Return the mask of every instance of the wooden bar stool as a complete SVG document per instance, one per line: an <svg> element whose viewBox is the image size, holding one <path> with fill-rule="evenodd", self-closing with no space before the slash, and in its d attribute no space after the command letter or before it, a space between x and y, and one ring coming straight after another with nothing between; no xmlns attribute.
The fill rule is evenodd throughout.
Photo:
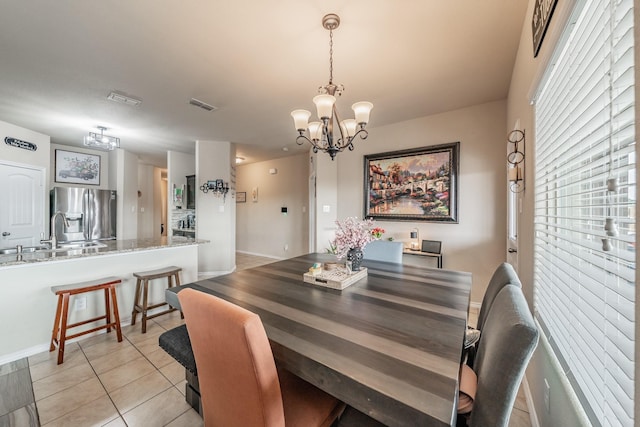
<svg viewBox="0 0 640 427"><path fill-rule="evenodd" d="M183 268L173 266L142 272L132 273L137 279L134 300L134 305L132 313L132 320L131 325L135 325L137 314L138 312L142 313L142 333L146 333L147 320L178 310L173 308L151 315L146 314L149 310L169 304L165 302L154 304L149 304L148 299L148 295L149 281L155 279L167 277L168 287L180 286L180 280L179 273Z"/></svg>
<svg viewBox="0 0 640 427"><path fill-rule="evenodd" d="M122 342L122 335L115 288L117 284L121 283L121 279L116 277L108 277L100 279L78 283L51 287L51 291L58 296L58 300L50 347L50 351L54 351L55 347L58 346L58 353L57 364L63 363L65 344L66 340L71 339L106 328L109 333L112 327L116 328L118 342ZM99 290L104 290L105 298L105 315L68 325L69 303L70 296ZM102 320L106 319L106 324L81 332L70 335L67 335L67 331L72 328L96 321ZM113 320L111 316L111 310L113 310Z"/></svg>

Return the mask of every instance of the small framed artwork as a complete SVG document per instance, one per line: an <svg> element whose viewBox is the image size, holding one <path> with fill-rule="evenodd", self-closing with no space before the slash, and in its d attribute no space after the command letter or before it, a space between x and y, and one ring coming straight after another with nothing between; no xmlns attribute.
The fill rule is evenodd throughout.
<svg viewBox="0 0 640 427"><path fill-rule="evenodd" d="M258 187L254 187L252 190L252 201L254 202L258 202Z"/></svg>
<svg viewBox="0 0 640 427"><path fill-rule="evenodd" d="M55 182L81 184L96 185L100 185L100 162L101 158L99 155L95 155L56 149L55 152Z"/></svg>
<svg viewBox="0 0 640 427"><path fill-rule="evenodd" d="M246 192L237 192L236 195L236 203L245 203L246 201Z"/></svg>
<svg viewBox="0 0 640 427"><path fill-rule="evenodd" d="M379 220L427 221L457 223L458 219L457 210L458 192L459 142L364 156L364 217Z"/></svg>

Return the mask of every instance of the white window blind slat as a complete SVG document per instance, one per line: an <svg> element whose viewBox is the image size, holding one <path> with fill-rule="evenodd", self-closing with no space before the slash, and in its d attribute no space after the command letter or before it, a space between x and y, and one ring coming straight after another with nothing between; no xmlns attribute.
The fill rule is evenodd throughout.
<svg viewBox="0 0 640 427"><path fill-rule="evenodd" d="M635 118L633 0L588 0L580 2L568 35L557 49L552 67L544 78L535 104L536 148L534 203L534 306L536 314L593 425L628 425L633 419L635 324L635 191ZM614 220L618 235L606 235L605 222ZM608 192L607 180L616 177L618 191Z"/></svg>

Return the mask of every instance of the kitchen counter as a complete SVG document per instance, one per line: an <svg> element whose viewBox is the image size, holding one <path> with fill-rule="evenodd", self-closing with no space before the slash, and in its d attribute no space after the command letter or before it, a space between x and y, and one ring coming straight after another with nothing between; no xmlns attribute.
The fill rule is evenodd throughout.
<svg viewBox="0 0 640 427"><path fill-rule="evenodd" d="M167 237L148 239L113 240L100 241L100 245L95 247L75 248L61 248L54 250L41 250L33 252L24 252L21 254L12 254L0 255L0 268L7 266L53 261L86 257L91 257L147 250L167 248L202 244L209 242L205 240L197 240L193 238L181 236Z"/></svg>
<svg viewBox="0 0 640 427"><path fill-rule="evenodd" d="M0 322L0 335L3 339L0 349L0 365L48 350L51 336L51 327L55 317L56 297L51 291L52 287L94 280L103 277L119 277L123 281L116 288L120 318L123 326L130 322L134 300L136 280L132 273L174 266L181 267L180 278L182 283L189 283L198 280L198 260L199 246L207 241L184 237L170 237L159 239L140 239L104 241L102 247L48 250L22 254L22 259L16 254L0 255L0 311L5 319L20 320ZM92 292L72 297L69 316L69 324L104 315L104 295L100 292ZM155 303L164 301L165 280L153 284L149 290L148 300ZM99 322L94 322L85 326L89 328L98 326ZM77 306L73 299L85 301Z"/></svg>

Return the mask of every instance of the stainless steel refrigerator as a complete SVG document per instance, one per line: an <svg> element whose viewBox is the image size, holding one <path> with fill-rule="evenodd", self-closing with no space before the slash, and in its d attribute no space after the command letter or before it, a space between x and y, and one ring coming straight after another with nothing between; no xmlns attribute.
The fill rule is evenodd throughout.
<svg viewBox="0 0 640 427"><path fill-rule="evenodd" d="M74 187L54 187L50 193L50 215L58 211L64 213L68 221L67 227L62 220L55 221L56 234L59 242L65 242L89 240L107 240L116 238L116 191L102 190Z"/></svg>

